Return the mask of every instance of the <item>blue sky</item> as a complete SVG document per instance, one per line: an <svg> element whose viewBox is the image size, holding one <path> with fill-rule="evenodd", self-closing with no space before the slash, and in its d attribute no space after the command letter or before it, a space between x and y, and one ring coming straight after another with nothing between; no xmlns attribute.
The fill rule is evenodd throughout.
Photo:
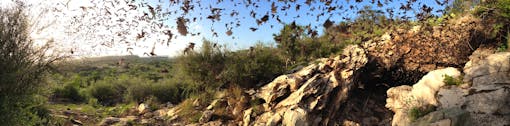
<svg viewBox="0 0 510 126"><path fill-rule="evenodd" d="M275 45L273 38L273 34L277 34L284 26L271 16L271 4L275 1L275 5L278 7L276 15L285 23L290 23L294 21L299 25L306 25L311 24L312 28L316 28L320 35L323 31L323 22L328 19L336 23L343 21L342 17L354 19L357 15L357 11L365 6L370 6L376 10L382 10L391 9L395 11L395 15L402 11L399 9L402 4L406 4L406 0L381 0L385 5L382 7L377 7L377 0L372 5L371 0L365 0L359 3L354 0L341 0L332 2L330 7L338 7L343 6L343 9L337 9L329 13L318 7L325 8L324 2L314 2L310 5L305 4L305 0L299 0L287 3L276 0L253 0L259 7L257 8L252 5L246 6L247 0L223 0L223 2L215 3L219 0L201 0L199 3L203 6L199 7L196 0L191 4L195 6L195 9L184 15L182 10L180 9L184 0L180 0L179 4L170 4L168 0L140 0L136 2L147 2L154 7L160 4L164 11L167 9L172 12L168 19L162 20L170 28L156 29L155 33L163 34L159 30L170 30L176 36L168 46L164 43L156 44L162 40L167 40L166 35L152 34L139 40L134 38L143 30L149 31L154 29L146 29L152 24L145 22L132 23L136 26L122 27L118 27L117 20L121 18L138 21L136 18L149 10L147 6L140 6L136 10L123 13L128 15L113 17L110 15L103 15L105 12L100 9L106 6L99 7L92 3L107 3L114 0L95 1L97 0L54 0L50 1L29 1L33 5L38 8L30 8L30 12L36 12L43 11L49 7L54 7L64 11L50 13L43 18L46 24L55 24L32 36L42 42L47 39L55 40L62 51L74 50L75 55L88 57L89 56L122 55L134 55L145 56L142 54L151 52L152 48L156 47L154 51L157 55L162 56L166 55L173 56L180 55L189 42L195 42L200 49L202 38L225 45L231 50L245 49L259 42ZM187 24L189 33L202 33L196 37L189 34L186 36L178 35L176 28L176 18L182 16L191 20L195 17L199 19L195 22L190 22ZM420 11L422 5L426 5L434 8L432 12L445 8L437 5L435 1L430 0L422 1L417 0L412 6L413 11L408 11L407 15L413 17L415 13ZM221 12L221 20L213 23L207 16L211 15L210 7L223 9ZM240 27L232 27L233 36L226 36L226 30L225 23L233 22L230 26L235 26L238 20L240 23ZM265 15L269 12L269 20L261 25L257 25L256 21ZM135 44L126 44L120 41L113 42L123 37L127 38ZM111 8L116 10L123 7L130 8L125 3ZM104 46L99 46L105 42L109 42L116 43L112 47ZM73 16L86 16L81 20L73 22ZM117 35L115 31L126 31L129 33L121 36ZM99 26L94 26L98 21L107 22L114 22L113 24L105 23ZM230 13L234 10L240 14L231 18ZM282 11L281 6L291 5L289 9ZM250 16L250 11L256 12L255 19ZM218 34L218 37L214 37L211 28ZM95 9L94 11L81 9L83 7ZM80 27L74 24L83 24L88 27ZM318 21L316 15L324 13L324 16L320 16ZM301 9L297 10L295 8L298 3ZM252 27L259 29L254 31L249 30ZM132 48L133 52L128 52L127 48ZM124 26L131 23L121 23L119 24ZM351 5L357 9L348 9ZM240 4L237 6L233 6L235 2ZM37 12L32 15L37 18ZM311 12L310 8L317 8ZM67 2L69 4L58 4ZM5 4L1 1L0 5ZM296 18L298 14L300 17Z"/></svg>
<svg viewBox="0 0 510 126"><path fill-rule="evenodd" d="M201 9L197 6L194 7L196 8L185 16L191 19L194 17L202 17L202 20L187 25L196 29L189 29L190 32L195 33L199 32L202 34L199 37L223 44L227 44L232 49L241 49L246 48L258 42L270 43L273 42L273 34L277 34L283 25L277 22L276 19L271 17L271 4L273 3L265 0L252 0L255 2L257 1L258 8L251 6L246 7L246 1L235 1L225 0L217 4L216 0L204 0L200 2L203 8L204 7L222 8L221 16L221 20L213 23L212 21L205 18L212 13L208 8ZM324 11L317 9L314 11L310 11L310 8L325 7L323 2L313 2L310 6L305 4L305 0L297 0L295 3L289 2L291 4L291 8L285 11L280 11L281 7L287 5L285 2L274 1L279 8L276 15L279 15L281 20L286 23L290 23L293 21L300 25L306 25L310 24L317 27L320 35L323 30L322 24L328 18L336 23L343 21L342 17L348 17L354 19L357 10L350 10L338 9L329 13L325 12L325 16L321 16L318 21L316 16ZM388 8L392 8L396 14L402 10L397 9L403 4L407 4L405 0L395 0L392 2L387 1L387 3L382 7L377 7L377 0L375 0L375 4L371 4L371 0L365 0L362 2L358 3L353 0L341 0L337 1L333 1L330 6L342 6L347 9L351 5L360 9L364 6L370 6L374 9L379 10L385 10ZM415 12L419 12L422 5L424 4L433 8L433 11L444 8L432 0L418 1L411 7ZM179 14L173 14L170 19L166 23L170 26L175 26L175 17L180 17L182 12L180 9L181 4L169 5L167 1L163 1L163 6L171 10L177 10ZM270 15L269 21L258 26L256 20L249 15L251 11L257 12L255 18L260 18L268 12ZM239 18L241 26L232 28L233 36L228 36L224 33L228 30L225 27L225 23L234 22L233 26L237 22L236 18ZM234 10L239 12L238 16L231 17L229 14ZM213 32L211 32L211 26L217 33L219 37L213 37ZM412 11L408 11L407 15L412 16L416 14ZM300 10L296 11L295 7L296 3L300 5ZM254 32L249 29L251 27L259 28ZM242 4L235 7L233 6L233 2ZM184 42L176 41L176 43L187 43L189 42ZM308 11L311 15L305 15ZM299 15L301 16L298 18L293 18ZM384 4L384 0L380 1ZM288 16L284 16L286 12ZM195 42L199 44L202 42Z"/></svg>

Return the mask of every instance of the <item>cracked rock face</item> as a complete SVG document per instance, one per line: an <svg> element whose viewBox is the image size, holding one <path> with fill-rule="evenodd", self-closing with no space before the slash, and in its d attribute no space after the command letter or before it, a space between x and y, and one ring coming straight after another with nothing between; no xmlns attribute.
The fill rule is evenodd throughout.
<svg viewBox="0 0 510 126"><path fill-rule="evenodd" d="M471 113L473 120L473 125L491 125L495 126L504 125L510 125L510 52L503 52L499 53L483 56L483 54L474 54L474 56L478 55L482 58L472 58L472 60L468 62L464 68L465 75L463 79L472 85L464 96L459 98L463 102L460 107Z"/></svg>
<svg viewBox="0 0 510 126"><path fill-rule="evenodd" d="M327 125L329 120L334 120L335 115L339 109L339 106L346 101L350 91L356 84L355 78L359 76L358 70L365 65L368 61L365 50L357 46L349 46L344 49L343 54L334 58L322 59L320 63L307 66L292 74L283 75L277 78L272 82L260 88L257 92L256 96L264 100L266 109L260 114L252 116L252 109L245 110L244 125Z"/></svg>

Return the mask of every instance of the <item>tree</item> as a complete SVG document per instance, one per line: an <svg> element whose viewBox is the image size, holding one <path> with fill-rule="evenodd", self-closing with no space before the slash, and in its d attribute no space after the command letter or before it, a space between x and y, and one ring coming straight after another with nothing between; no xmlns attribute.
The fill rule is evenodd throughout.
<svg viewBox="0 0 510 126"><path fill-rule="evenodd" d="M30 34L31 23L25 14L22 2L17 4L17 5L11 8L1 8L0 11L0 114L0 122L4 125L34 125L42 120L44 113L41 108L41 103L45 101L38 96L38 94L44 86L43 78L48 69L51 68L51 63L59 59L59 58L49 56L50 41L49 43L41 45L36 43L31 39Z"/></svg>

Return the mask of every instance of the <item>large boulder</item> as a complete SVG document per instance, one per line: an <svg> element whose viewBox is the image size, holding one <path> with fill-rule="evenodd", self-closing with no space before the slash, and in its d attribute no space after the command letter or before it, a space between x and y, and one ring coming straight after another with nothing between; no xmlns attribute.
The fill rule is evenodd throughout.
<svg viewBox="0 0 510 126"><path fill-rule="evenodd" d="M358 78L360 70L369 61L366 55L366 51L358 46L349 46L344 49L344 54L333 58L325 59L321 59L319 64L312 64L294 73L280 76L270 83L262 87L257 91L256 96L264 100L264 106L266 109L260 115L246 114L252 110L245 111L244 119L245 125L256 125L260 124L269 125L327 125L329 120L333 120L339 108L348 98L350 90L357 85L355 78Z"/></svg>

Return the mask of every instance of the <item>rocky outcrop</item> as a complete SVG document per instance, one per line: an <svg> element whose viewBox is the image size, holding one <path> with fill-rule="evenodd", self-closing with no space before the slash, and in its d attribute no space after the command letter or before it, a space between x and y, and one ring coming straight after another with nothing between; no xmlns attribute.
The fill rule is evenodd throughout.
<svg viewBox="0 0 510 126"><path fill-rule="evenodd" d="M407 119L407 110L417 107L436 107L440 108L444 104L442 99L438 99L437 95L444 87L444 74L458 78L462 73L455 68L460 68L470 60L469 55L482 44L480 40L485 38L478 36L484 32L477 32L484 28L479 20L470 16L457 19L448 21L448 27L440 26L415 26L409 30L399 29L393 30L379 37L355 46L351 45L345 48L342 54L333 58L326 58L320 59L315 63L295 70L291 73L279 76L271 82L250 92L238 99L231 98L215 100L207 109L212 110L226 108L230 111L238 125L378 125L399 124L410 125L411 121ZM453 117L440 117L437 124L458 124L454 118L458 117L455 113ZM384 108L385 98L383 93L389 93L386 107L395 112L395 116L391 119L391 112ZM451 106L461 105L461 101L448 100ZM256 105L251 104L252 101L262 102ZM238 107L246 104L252 105L248 107ZM413 83L417 83L412 86L405 86ZM464 85L462 90L469 88ZM477 76L476 73L468 76ZM478 78L471 81L480 81Z"/></svg>
<svg viewBox="0 0 510 126"><path fill-rule="evenodd" d="M435 96L440 87L444 86L445 84L443 81L445 75L456 77L460 76L460 71L454 68L448 67L450 68L441 69L432 71L427 74L417 83L412 86L405 85L391 88L386 92L388 97L386 101L386 107L394 112L395 114L392 121L392 125L397 126L403 126L410 125L411 121L408 112L412 109L420 108L425 107L430 105L437 106L438 103Z"/></svg>
<svg viewBox="0 0 510 126"><path fill-rule="evenodd" d="M510 125L510 52L492 54L494 51L488 48L480 48L470 56L470 60L464 67L464 77L465 84L452 86L442 86L441 81L426 81L428 75L439 70L433 71L428 74L419 82L412 87L408 86L401 86L392 88L388 90L388 94L387 107L395 112L392 125L439 125L452 126L456 125L491 126L499 126ZM416 106L423 106L423 103L435 106L437 110L420 118L413 122L409 121L410 103L412 103ZM421 92L428 90L424 88L433 88L437 94L430 95L430 93L417 93L412 91L417 89ZM432 82L442 88L436 88L433 86L416 86L422 84L421 82ZM429 100L409 100L409 95L418 98L433 98ZM423 101L416 105L413 101Z"/></svg>
<svg viewBox="0 0 510 126"><path fill-rule="evenodd" d="M334 119L336 113L339 109L340 105L346 101L350 90L357 84L355 79L359 75L359 71L368 61L365 50L356 46L350 46L345 49L343 54L334 58L326 59L322 59L323 63L313 64L303 68L296 73L280 76L272 82L260 88L256 94L257 97L262 99L266 102L263 105L265 109L258 115L251 112L254 109L249 109L244 112L244 125L317 125L321 124L326 125L329 121Z"/></svg>
<svg viewBox="0 0 510 126"><path fill-rule="evenodd" d="M503 52L501 53L492 54L487 56L482 53L475 53L471 59L464 68L464 74L465 72L464 80L468 82L471 86L459 97L456 98L460 106L454 106L456 107L460 107L471 113L473 125L486 125L497 126L510 125L510 56L510 52ZM446 92L452 92L452 90L459 90L456 86L455 88L447 89L441 91L440 94L446 94ZM444 103L441 107L450 107L454 105L448 103ZM439 98L443 101L450 101L449 99L443 98Z"/></svg>

